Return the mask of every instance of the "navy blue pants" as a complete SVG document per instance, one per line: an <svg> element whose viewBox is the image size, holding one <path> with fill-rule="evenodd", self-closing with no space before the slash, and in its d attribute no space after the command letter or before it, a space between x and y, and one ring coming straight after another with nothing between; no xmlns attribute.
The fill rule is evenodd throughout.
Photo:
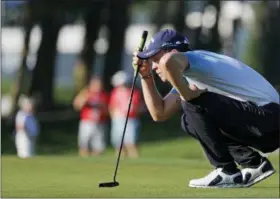
<svg viewBox="0 0 280 199"><path fill-rule="evenodd" d="M182 101L182 107L184 112L181 119L181 123L183 130L199 141L207 156L211 164L216 167L220 167L229 168L236 167L236 163L244 167L257 166L260 162L262 157L254 148L264 153L272 152L279 148L280 144L279 136L280 132L280 104L272 103L260 107L250 102L241 102L228 97L217 94L215 93L207 92L196 98L187 102Z"/></svg>

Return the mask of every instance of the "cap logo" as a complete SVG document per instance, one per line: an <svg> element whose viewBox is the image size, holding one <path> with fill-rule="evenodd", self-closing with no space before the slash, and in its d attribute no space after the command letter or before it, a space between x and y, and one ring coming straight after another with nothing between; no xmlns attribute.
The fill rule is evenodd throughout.
<svg viewBox="0 0 280 199"><path fill-rule="evenodd" d="M171 47L175 47L181 44L188 44L188 40L183 40L185 41L176 41L175 43L173 42L167 42L161 45L163 46L160 47L167 47L165 46Z"/></svg>
<svg viewBox="0 0 280 199"><path fill-rule="evenodd" d="M175 47L180 44L182 43L179 41L175 42L177 43L169 42L167 42L163 44L162 43L162 47L167 47L165 46L171 47L175 46Z"/></svg>
<svg viewBox="0 0 280 199"><path fill-rule="evenodd" d="M144 54L146 55L147 56L148 56L154 53L155 50L153 50Z"/></svg>

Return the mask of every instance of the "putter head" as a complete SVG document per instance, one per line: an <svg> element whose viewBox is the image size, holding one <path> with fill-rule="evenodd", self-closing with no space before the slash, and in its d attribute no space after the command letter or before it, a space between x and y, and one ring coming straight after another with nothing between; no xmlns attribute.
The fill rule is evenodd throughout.
<svg viewBox="0 0 280 199"><path fill-rule="evenodd" d="M115 181L116 182L110 182L100 183L99 185L100 189L102 187L103 188L107 187L106 188L119 186L119 183Z"/></svg>

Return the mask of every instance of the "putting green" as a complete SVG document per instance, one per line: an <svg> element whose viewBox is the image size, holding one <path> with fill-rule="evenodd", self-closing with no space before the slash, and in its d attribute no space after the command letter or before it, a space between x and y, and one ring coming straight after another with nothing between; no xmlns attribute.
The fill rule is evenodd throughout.
<svg viewBox="0 0 280 199"><path fill-rule="evenodd" d="M112 181L116 158L113 155L113 151L109 152L102 157L96 158L92 157L88 158L80 158L75 155L55 156L38 156L31 159L21 160L14 156L2 156L2 197L35 197L39 198L46 197L78 197L76 198L86 197L90 198L97 197L222 197L229 197L240 198L244 197L273 198L279 197L279 163L278 156L272 154L269 158L274 165L277 171L273 176L262 182L250 188L244 189L197 189L188 187L188 181L193 178L202 177L212 170L197 143L192 140L186 139L177 140L147 145L141 147L141 158L133 160L125 159L121 160L117 179L120 183L120 187L110 188L98 188L100 182Z"/></svg>

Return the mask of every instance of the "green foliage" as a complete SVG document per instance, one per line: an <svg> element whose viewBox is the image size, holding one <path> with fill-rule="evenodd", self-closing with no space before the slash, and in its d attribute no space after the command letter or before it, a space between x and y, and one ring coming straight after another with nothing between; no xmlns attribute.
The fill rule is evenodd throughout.
<svg viewBox="0 0 280 199"><path fill-rule="evenodd" d="M75 93L74 89L70 87L64 88L66 87L56 87L54 90L55 95L54 93L55 102L61 104L72 104L73 96L74 98Z"/></svg>
<svg viewBox="0 0 280 199"><path fill-rule="evenodd" d="M2 80L1 83L1 92L2 96L4 94L8 94L12 91L10 89L13 82L14 81L8 80Z"/></svg>

